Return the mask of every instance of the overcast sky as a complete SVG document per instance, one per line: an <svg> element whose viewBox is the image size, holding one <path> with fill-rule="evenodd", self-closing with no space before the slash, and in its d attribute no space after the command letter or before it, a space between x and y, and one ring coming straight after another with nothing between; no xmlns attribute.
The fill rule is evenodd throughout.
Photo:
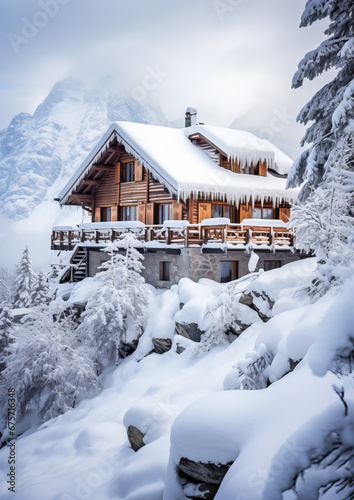
<svg viewBox="0 0 354 500"><path fill-rule="evenodd" d="M228 126L236 120L237 126L260 129L263 136L279 144L288 141L287 152L296 152L304 127L295 124L295 117L301 108L319 87L321 82L309 82L303 89L291 90L291 80L301 58L323 40L324 23L300 29L298 25L306 0L10 0L2 0L0 22L1 48L0 109L0 129L8 126L14 115L22 111L32 113L48 93L55 82L69 76L77 77L91 86L101 77L113 72L120 74L122 90L142 101L157 100L169 119L174 120L182 117L187 106L197 107L200 121L221 126Z"/></svg>

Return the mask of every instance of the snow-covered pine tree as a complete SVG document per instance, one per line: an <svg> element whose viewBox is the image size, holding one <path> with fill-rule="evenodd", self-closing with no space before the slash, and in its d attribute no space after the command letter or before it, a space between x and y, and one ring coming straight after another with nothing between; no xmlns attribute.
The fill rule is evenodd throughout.
<svg viewBox="0 0 354 500"><path fill-rule="evenodd" d="M329 18L330 24L326 31L327 39L321 43L318 48L308 53L301 61L293 79L293 88L301 87L305 78L311 80L330 68L338 69L337 75L319 91L313 97L300 112L297 120L304 124L313 121L312 125L308 128L301 145L310 144L309 148L297 159L288 177L287 185L291 188L305 183L298 199L302 202L310 195L312 189L317 187L323 179L330 154L335 148L345 130L353 127L354 119L354 111L353 107L354 97L354 7L353 0L308 0L303 13L300 26L305 27L320 19Z"/></svg>
<svg viewBox="0 0 354 500"><path fill-rule="evenodd" d="M145 281L141 274L143 269L142 261L144 257L137 249L139 243L133 234L128 232L122 239L120 244L126 251L125 259L126 267L126 282L125 287L128 298L133 309L133 313L128 311L125 319L126 323L126 328L122 337L119 350L123 358L136 348L138 340L142 333L147 321L147 309L149 301L149 297L148 292L145 286Z"/></svg>
<svg viewBox="0 0 354 500"><path fill-rule="evenodd" d="M17 269L14 299L14 308L30 307L31 303L31 293L35 278L35 275L32 268L32 262L27 245L24 251L19 265Z"/></svg>
<svg viewBox="0 0 354 500"><path fill-rule="evenodd" d="M353 197L354 187L354 133L343 134L330 154L323 179L317 188L312 190L306 201L294 207L290 224L296 229L296 247L308 253L313 252L317 255L318 265L318 275L313 284L312 294L316 297L326 292L331 285L341 282L343 277L347 277L348 269L354 265L354 201Z"/></svg>
<svg viewBox="0 0 354 500"><path fill-rule="evenodd" d="M14 331L13 317L11 313L11 306L6 302L2 302L0 306L0 373L5 369L6 365L7 354L7 349L11 343L15 342Z"/></svg>
<svg viewBox="0 0 354 500"><path fill-rule="evenodd" d="M315 298L326 292L329 286L339 282L343 269L351 266L354 258L353 192L354 186L354 4L351 0L308 0L301 21L301 26L308 26L317 20L329 17L331 23L325 32L327 39L315 50L307 54L301 62L293 80L293 88L301 86L305 78L312 79L327 69L336 68L338 72L334 79L322 88L300 112L298 120L305 124L312 120L312 125L307 129L303 142L311 145L294 164L288 178L288 186L293 187L304 183L290 221L296 232L296 247L307 252L313 251L318 257L318 277L314 280L311 292Z"/></svg>
<svg viewBox="0 0 354 500"><path fill-rule="evenodd" d="M6 301L12 304L12 295L14 291L15 283L15 273L11 270L4 268L0 267L0 302Z"/></svg>
<svg viewBox="0 0 354 500"><path fill-rule="evenodd" d="M32 290L30 297L30 301L31 305L35 306L49 304L53 297L53 292L50 287L47 279L43 272L39 271L36 276L33 283Z"/></svg>
<svg viewBox="0 0 354 500"><path fill-rule="evenodd" d="M148 302L148 296L141 273L142 267L142 256L135 248L138 242L132 234L128 233L117 243L111 243L103 250L109 255L109 260L100 267L104 270L94 278L98 283L97 293L90 298L82 315L83 321L80 327L81 336L89 338L95 354L98 372L111 363L117 363L119 357L123 357L133 351L141 334L146 321L146 310ZM118 252L121 247L125 249L125 255Z"/></svg>
<svg viewBox="0 0 354 500"><path fill-rule="evenodd" d="M43 306L36 307L25 322L17 329L16 342L9 345L8 349L7 366L2 375L8 387L12 387L16 390L17 420L33 412L37 413L41 420L45 421L62 413L75 406L79 397L94 394L98 388L98 383L94 368L84 344L78 341L75 331L75 325L68 311L64 310L62 305L56 303L53 307ZM6 422L6 415L2 414L3 422Z"/></svg>

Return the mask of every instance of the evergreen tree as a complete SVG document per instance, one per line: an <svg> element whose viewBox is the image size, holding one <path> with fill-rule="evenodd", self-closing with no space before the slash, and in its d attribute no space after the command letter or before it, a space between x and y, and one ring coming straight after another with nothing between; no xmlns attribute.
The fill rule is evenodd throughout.
<svg viewBox="0 0 354 500"><path fill-rule="evenodd" d="M53 292L50 287L47 279L43 272L40 270L34 280L33 286L32 287L32 291L30 295L30 299L31 305L35 306L49 304L53 298Z"/></svg>
<svg viewBox="0 0 354 500"><path fill-rule="evenodd" d="M94 350L99 373L106 366L112 362L117 363L119 357L124 357L135 349L146 322L146 309L148 302L147 290L144 286L145 281L140 274L143 268L141 261L143 257L135 248L138 242L132 234L127 233L119 243L110 243L104 250L109 256L109 260L101 266L103 271L97 274L95 279L98 283L97 293L89 299L85 312L81 315L84 319L80 327L81 335L89 337ZM119 254L119 248L125 248L125 255Z"/></svg>
<svg viewBox="0 0 354 500"><path fill-rule="evenodd" d="M10 306L7 302L3 302L0 306L0 373L4 370L6 366L7 350L10 344L14 342L14 330L13 317L10 311Z"/></svg>
<svg viewBox="0 0 354 500"><path fill-rule="evenodd" d="M307 252L315 252L318 260L318 275L314 281L311 293L316 297L326 292L331 285L341 282L343 267L348 269L354 262L353 247L354 234L353 217L354 166L354 78L354 2L347 0L308 0L302 17L301 26L308 26L317 20L329 17L330 25L325 32L328 38L315 50L307 54L301 62L293 81L293 87L301 86L305 78L311 79L331 68L337 68L338 72L334 79L322 88L301 111L298 118L304 125L313 120L312 125L307 129L303 142L311 145L294 164L288 178L288 186L293 187L304 183L290 221L296 232L296 247Z"/></svg>
<svg viewBox="0 0 354 500"><path fill-rule="evenodd" d="M14 308L31 307L31 298L32 288L34 283L35 277L32 267L32 263L27 245L24 252L17 270L16 279L14 299Z"/></svg>
<svg viewBox="0 0 354 500"><path fill-rule="evenodd" d="M296 247L308 253L314 252L317 256L318 266L318 275L314 281L311 293L316 297L326 292L331 286L342 282L342 278L348 276L348 270L354 263L354 206L353 202L354 182L354 132L343 135L337 143L328 160L324 177L322 181L317 188L312 190L306 201L294 207L290 224L296 229Z"/></svg>
<svg viewBox="0 0 354 500"><path fill-rule="evenodd" d="M308 53L299 64L298 70L293 79L293 88L301 87L305 78L311 80L325 71L332 68L339 69L335 78L318 91L300 112L297 120L304 124L313 121L312 125L307 129L301 145L312 144L296 161L288 177L288 187L300 186L305 181L299 198L301 202L308 198L313 188L317 187L323 179L331 152L335 149L344 131L349 131L353 128L354 112L353 108L354 94L354 4L352 0L308 0L302 16L300 27L305 27L320 19L329 18L331 23L325 32L327 39L321 43L318 48Z"/></svg>

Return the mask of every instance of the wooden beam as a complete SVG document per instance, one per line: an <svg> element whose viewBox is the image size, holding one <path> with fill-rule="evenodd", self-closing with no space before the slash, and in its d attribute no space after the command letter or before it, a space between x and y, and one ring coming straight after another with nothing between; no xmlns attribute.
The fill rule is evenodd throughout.
<svg viewBox="0 0 354 500"><path fill-rule="evenodd" d="M112 159L116 154L116 151L112 151L104 162L105 165L110 164ZM108 148L107 152L109 153L110 151Z"/></svg>
<svg viewBox="0 0 354 500"><path fill-rule="evenodd" d="M106 150L109 152L118 152L122 151L122 146L120 145L110 145L108 149Z"/></svg>
<svg viewBox="0 0 354 500"><path fill-rule="evenodd" d="M82 182L87 185L90 186L95 186L99 184L100 182L99 180L91 179L84 179Z"/></svg>
<svg viewBox="0 0 354 500"><path fill-rule="evenodd" d="M77 194L71 194L70 198L72 201L76 201L80 203L85 204L91 205L92 203L92 197L91 195L83 194L75 193Z"/></svg>
<svg viewBox="0 0 354 500"><path fill-rule="evenodd" d="M96 170L101 171L108 172L112 170L112 166L109 166L101 164L93 164L93 169Z"/></svg>

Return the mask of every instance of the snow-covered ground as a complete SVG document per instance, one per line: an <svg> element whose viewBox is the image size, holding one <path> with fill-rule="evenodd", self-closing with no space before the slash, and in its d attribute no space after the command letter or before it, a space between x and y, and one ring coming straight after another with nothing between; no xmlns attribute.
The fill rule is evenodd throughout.
<svg viewBox="0 0 354 500"><path fill-rule="evenodd" d="M294 474L308 465L308 455L314 448L321 449L324 438L334 430L341 431L349 420L353 426L353 395L346 389L345 395L349 410L349 416L344 418L344 405L331 386L339 380L329 369L339 346L349 345L354 316L351 304L354 291L353 276L349 277L341 289L333 290L312 305L306 290L314 276L315 260L309 259L244 279L235 288L235 306L241 309L248 306L237 303L240 291L255 292L254 303L263 314L272 316L268 322L256 321L232 342L214 346L207 352L198 348L199 344L174 334L174 321L199 321L209 306L213 307L224 287L205 279L196 285L186 278L167 292L156 291L147 328L134 355L120 362L118 367L107 370L104 389L98 396L80 403L77 407L18 438L16 445L16 494L7 491L8 447L0 451L1 484L0 495L1 499L32 500L185 500L176 470L180 458L185 457L198 462L233 463L225 477L215 498L219 500L284 499L296 498L290 490L282 496L281 491L289 488ZM272 383L269 387L258 390L240 390L239 376L251 363L266 352L270 354L265 374ZM145 446L135 453L129 445L126 428L131 425L143 431ZM155 353L147 355L153 347L152 338L172 338L172 350L161 355ZM313 476L309 485L299 484L305 500L316 498L311 489L319 483L317 476ZM79 284L71 299L85 296L85 284ZM341 438L352 446L354 433L342 432ZM338 498L332 489L325 498ZM292 372L290 358L294 364L302 359ZM86 293L94 290L91 281Z"/></svg>

